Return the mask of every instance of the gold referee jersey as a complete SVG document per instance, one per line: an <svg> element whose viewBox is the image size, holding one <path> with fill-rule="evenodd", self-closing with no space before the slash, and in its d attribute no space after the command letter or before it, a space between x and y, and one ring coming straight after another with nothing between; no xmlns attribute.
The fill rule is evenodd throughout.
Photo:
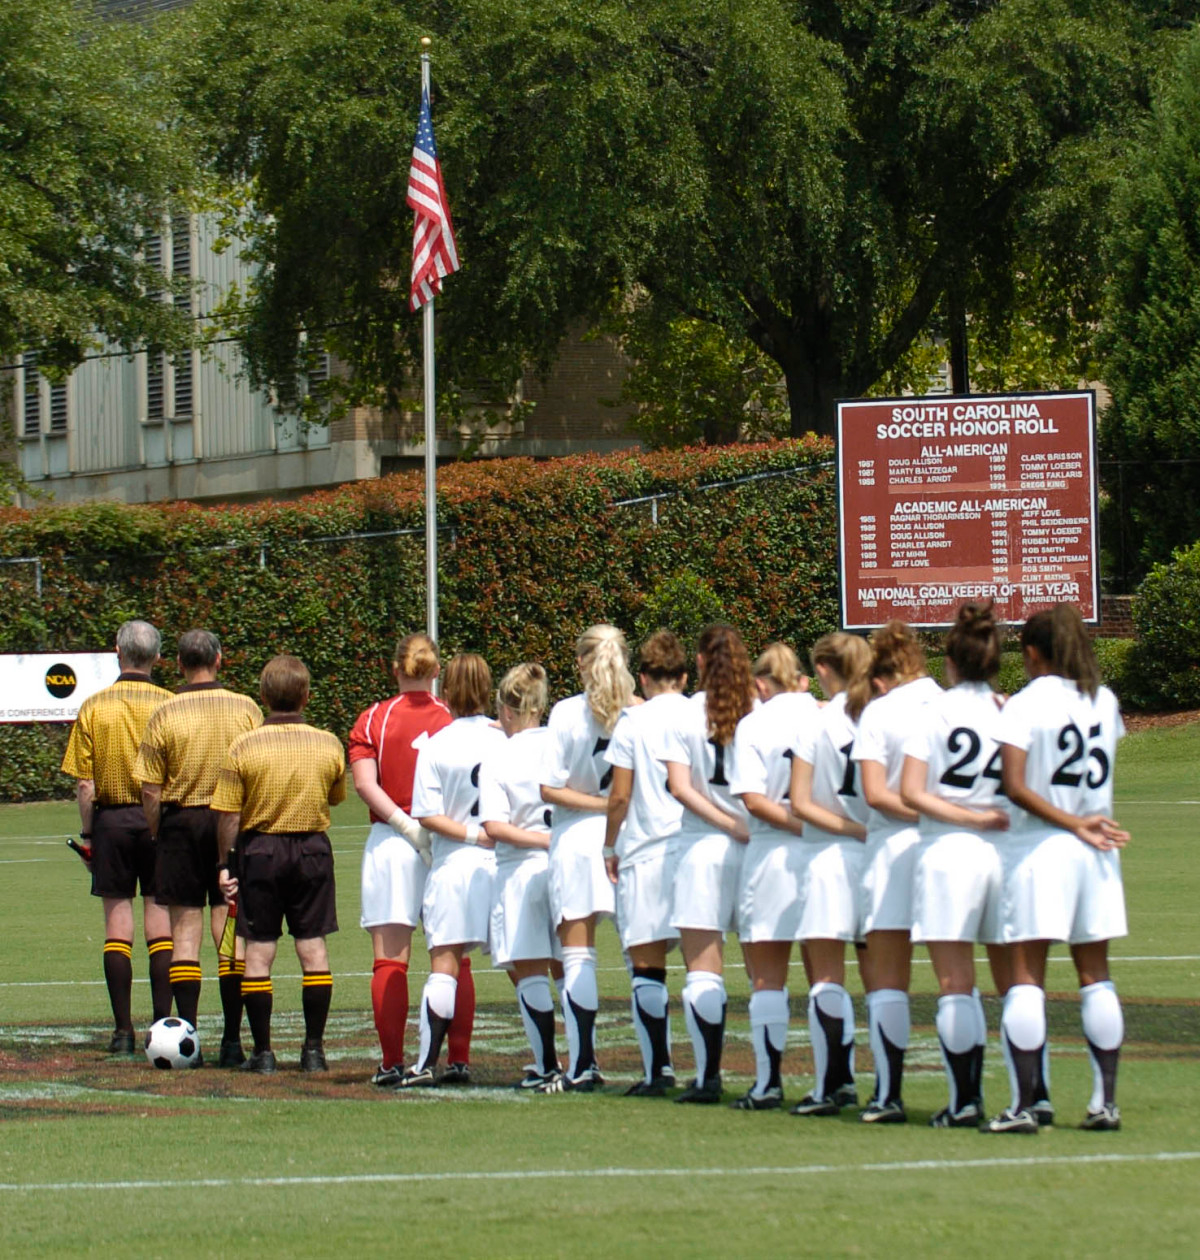
<svg viewBox="0 0 1200 1260"><path fill-rule="evenodd" d="M220 770L211 809L240 814L240 830L273 833L324 832L330 824L329 807L346 799L346 762L341 742L335 735L306 724L301 714L270 714L261 727L235 739Z"/></svg>
<svg viewBox="0 0 1200 1260"><path fill-rule="evenodd" d="M84 701L71 731L61 767L62 772L78 780L94 780L97 804L104 806L141 805L140 783L133 771L147 725L154 710L173 695L143 675L122 673L114 683Z"/></svg>
<svg viewBox="0 0 1200 1260"><path fill-rule="evenodd" d="M163 785L162 802L188 807L209 806L227 750L237 737L261 726L263 718L258 704L249 697L225 689L217 682L184 685L173 697L157 707L149 719L133 773L141 783Z"/></svg>

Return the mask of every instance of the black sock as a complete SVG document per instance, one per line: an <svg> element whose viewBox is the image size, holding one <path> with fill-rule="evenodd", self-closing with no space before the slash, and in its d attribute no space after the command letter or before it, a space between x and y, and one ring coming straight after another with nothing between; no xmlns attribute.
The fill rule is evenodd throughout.
<svg viewBox="0 0 1200 1260"><path fill-rule="evenodd" d="M832 1098L834 1091L850 1080L849 1067L849 1055L850 1045L843 1045L844 1021L842 1016L832 1016L822 1009L819 1001L814 1001L816 1015L825 1038L827 1054L825 1080L816 1082L816 1096L820 1098Z"/></svg>
<svg viewBox="0 0 1200 1260"><path fill-rule="evenodd" d="M132 942L110 938L105 941L103 955L103 970L113 1014L115 1030L122 1031L132 1029L131 999L133 973L132 964Z"/></svg>
<svg viewBox="0 0 1200 1260"><path fill-rule="evenodd" d="M651 1080L658 1079L670 1071L672 1066L668 1039L669 1027L667 1016L658 1017L648 1013L637 999L637 991L635 987L634 992L634 1004L638 1019L645 1031L651 1050ZM666 984L666 969L634 966L633 980L641 978L662 985Z"/></svg>
<svg viewBox="0 0 1200 1260"><path fill-rule="evenodd" d="M1091 1040L1087 1039L1089 1050L1096 1064L1100 1070L1104 1101L1105 1105L1112 1105L1115 1101L1115 1086L1120 1052L1120 1048L1105 1050L1099 1049Z"/></svg>
<svg viewBox="0 0 1200 1260"><path fill-rule="evenodd" d="M170 936L148 940L147 945L149 956L149 974L152 1002L153 1017L155 1021L169 1016L172 1008L172 989L170 972L172 960L172 942Z"/></svg>
<svg viewBox="0 0 1200 1260"><path fill-rule="evenodd" d="M878 1099L881 1104L901 1103L901 1096L905 1051L893 1044L880 1027L878 1034L887 1058L889 1087L887 1097ZM876 1094L879 1092L877 1076Z"/></svg>
<svg viewBox="0 0 1200 1260"><path fill-rule="evenodd" d="M704 1084L714 1081L720 1078L722 1053L727 1011L727 1002L723 1002L721 1010L721 1016L718 1021L710 1022L704 1019L693 1009L692 1013L701 1032L705 1047L705 1071Z"/></svg>
<svg viewBox="0 0 1200 1260"><path fill-rule="evenodd" d="M1009 1038L1007 1043L1017 1082L1017 1111L1030 1110L1037 1099L1037 1090L1041 1077L1041 1062L1044 1046L1039 1046L1032 1050L1024 1050L1017 1048ZM1044 1081L1041 1090L1044 1092ZM1001 1035L1008 1036L1002 1031Z"/></svg>
<svg viewBox="0 0 1200 1260"><path fill-rule="evenodd" d="M555 1017L553 1009L541 1010L531 1007L522 996L520 1000L524 1010L537 1029L542 1048L540 1069L541 1075L546 1075L559 1069L555 1041Z"/></svg>
<svg viewBox="0 0 1200 1260"><path fill-rule="evenodd" d="M583 1073L596 1065L594 1049L594 1025L597 1011L577 1006L568 993L564 995L571 1008L579 1033L579 1049L577 1062L571 1065L570 1074L573 1079L578 1079Z"/></svg>
<svg viewBox="0 0 1200 1260"><path fill-rule="evenodd" d="M964 1052L951 1052L942 1041L941 1048L953 1082L953 1092L950 1104L950 1113L958 1113L975 1098L973 1079L973 1061L975 1054L975 1048Z"/></svg>
<svg viewBox="0 0 1200 1260"><path fill-rule="evenodd" d="M418 1070L431 1070L436 1066L443 1042L453 1021L452 1017L448 1019L437 1015L430 1007L427 997L424 1003L424 1017L427 1021L430 1032L429 1050L423 1062L418 1065Z"/></svg>
<svg viewBox="0 0 1200 1260"><path fill-rule="evenodd" d="M241 990L242 978L244 974L244 962L221 958L219 962L219 989L224 1021L222 1041L240 1043L243 1012L243 1003Z"/></svg>
<svg viewBox="0 0 1200 1260"><path fill-rule="evenodd" d="M173 960L170 965L169 975L176 1012L180 1018L196 1026L202 982L202 973L198 961L192 960L177 961Z"/></svg>
<svg viewBox="0 0 1200 1260"><path fill-rule="evenodd" d="M330 971L304 972L302 983L302 1006L305 1024L305 1041L311 1043L320 1043L323 1038L331 1002L333 981Z"/></svg>
<svg viewBox="0 0 1200 1260"><path fill-rule="evenodd" d="M258 1053L271 1048L271 1037L270 1033L273 1002L273 989L270 977L256 978L245 977L242 981L242 997L245 1011L251 1030L254 1052Z"/></svg>

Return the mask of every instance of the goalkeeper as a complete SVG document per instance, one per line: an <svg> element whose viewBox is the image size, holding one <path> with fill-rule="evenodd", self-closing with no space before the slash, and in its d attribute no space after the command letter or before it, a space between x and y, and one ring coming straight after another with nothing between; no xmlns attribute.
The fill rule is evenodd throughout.
<svg viewBox="0 0 1200 1260"><path fill-rule="evenodd" d="M431 691L440 669L436 645L424 634L411 634L398 643L392 667L399 694L370 706L357 720L349 737L349 758L355 789L370 811L372 825L364 850L361 884L361 925L371 933L374 955L371 991L374 1018L381 1049L381 1064L371 1080L379 1087L395 1087L403 1073L405 1030L409 1008L407 975L413 931L419 921L429 860L429 837L409 815L418 750L432 735L452 722L450 711Z"/></svg>

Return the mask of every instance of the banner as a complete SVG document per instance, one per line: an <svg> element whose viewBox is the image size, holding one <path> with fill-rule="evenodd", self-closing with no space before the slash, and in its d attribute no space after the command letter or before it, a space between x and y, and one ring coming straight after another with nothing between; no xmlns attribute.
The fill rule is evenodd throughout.
<svg viewBox="0 0 1200 1260"><path fill-rule="evenodd" d="M870 629L896 617L914 626L930 628L951 625L961 602L994 599L998 619L1017 624L1034 611L1062 602L1074 603L1088 623L1099 622L1094 392L845 401L838 404L838 490L842 623L846 629Z"/></svg>
<svg viewBox="0 0 1200 1260"><path fill-rule="evenodd" d="M71 722L77 717L80 705L88 697L115 682L119 673L116 652L20 655L0 655L0 723Z"/></svg>

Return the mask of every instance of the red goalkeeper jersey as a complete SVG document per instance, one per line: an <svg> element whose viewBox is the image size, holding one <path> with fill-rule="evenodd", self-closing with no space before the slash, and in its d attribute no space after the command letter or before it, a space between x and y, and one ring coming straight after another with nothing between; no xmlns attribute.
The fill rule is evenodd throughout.
<svg viewBox="0 0 1200 1260"><path fill-rule="evenodd" d="M431 736L451 723L452 715L444 703L427 690L404 693L373 705L359 716L349 736L349 759L351 763L369 759L377 762L380 785L390 798L407 813L411 811L413 783L418 752ZM371 811L371 821L386 821Z"/></svg>

